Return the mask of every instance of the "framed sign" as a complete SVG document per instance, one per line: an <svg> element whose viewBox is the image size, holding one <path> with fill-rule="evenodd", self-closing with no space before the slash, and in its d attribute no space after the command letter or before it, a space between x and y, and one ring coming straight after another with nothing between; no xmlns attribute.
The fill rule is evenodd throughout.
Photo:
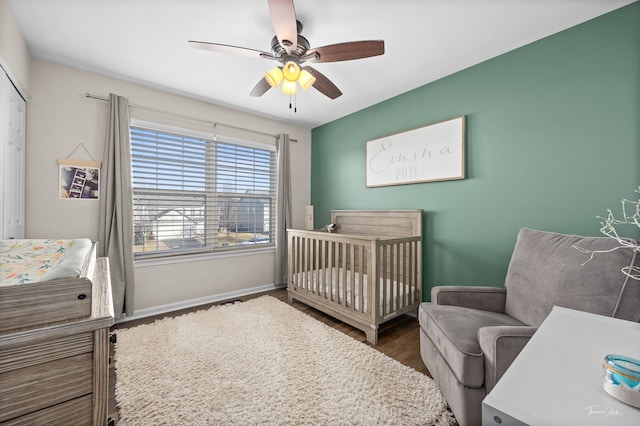
<svg viewBox="0 0 640 426"><path fill-rule="evenodd" d="M366 187L374 187L461 179L465 178L464 154L465 148L465 116L455 118L436 123L423 127L369 141L366 144Z"/></svg>

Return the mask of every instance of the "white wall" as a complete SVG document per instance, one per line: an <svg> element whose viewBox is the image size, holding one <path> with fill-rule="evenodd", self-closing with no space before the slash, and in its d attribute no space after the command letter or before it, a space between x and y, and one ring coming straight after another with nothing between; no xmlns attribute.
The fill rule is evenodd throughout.
<svg viewBox="0 0 640 426"><path fill-rule="evenodd" d="M29 99L31 91L31 58L27 47L23 37L19 29L8 0L0 0L0 65L5 71L23 97Z"/></svg>
<svg viewBox="0 0 640 426"><path fill-rule="evenodd" d="M127 97L131 104L150 107L272 134L287 133L299 142L290 144L292 168L293 227L304 228L304 206L310 203L311 130L228 109L137 84L40 60L32 60L32 98L27 107L27 163L26 233L28 238L68 238L85 237L95 240L97 236L98 200L59 200L58 195L58 159L67 157L81 142L96 161L101 161L106 128L107 102L85 97L85 92L106 97L110 92ZM274 256L272 250L252 255L243 255L160 265L136 265L135 311L147 310L162 306L239 292L272 284ZM71 158L91 160L80 148ZM145 115L144 111L131 108L132 114ZM222 126L217 132L224 134Z"/></svg>

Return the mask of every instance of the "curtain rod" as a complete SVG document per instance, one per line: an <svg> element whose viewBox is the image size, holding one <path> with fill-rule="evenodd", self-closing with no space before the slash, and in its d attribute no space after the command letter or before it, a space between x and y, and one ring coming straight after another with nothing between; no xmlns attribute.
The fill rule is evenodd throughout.
<svg viewBox="0 0 640 426"><path fill-rule="evenodd" d="M182 114L151 107L140 105L134 104L130 104L130 107L139 108L161 113L178 117L201 122L214 125L214 129L217 126L221 126L238 130L245 131L265 136L276 138L278 136L268 133L254 130L236 126L204 119L193 117L186 115ZM84 97L105 101L109 101L110 98L91 94L86 92ZM297 140L289 138L289 142L297 142Z"/></svg>

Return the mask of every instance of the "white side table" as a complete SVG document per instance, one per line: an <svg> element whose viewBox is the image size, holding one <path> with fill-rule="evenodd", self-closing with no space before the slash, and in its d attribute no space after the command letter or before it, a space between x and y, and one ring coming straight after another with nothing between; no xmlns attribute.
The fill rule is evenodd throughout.
<svg viewBox="0 0 640 426"><path fill-rule="evenodd" d="M484 426L507 425L624 425L635 426L640 425L640 410L617 400L605 392L602 387L602 361L607 354L618 354L640 359L640 324L636 323L559 307L555 307L494 388L484 399L482 409L482 421Z"/></svg>

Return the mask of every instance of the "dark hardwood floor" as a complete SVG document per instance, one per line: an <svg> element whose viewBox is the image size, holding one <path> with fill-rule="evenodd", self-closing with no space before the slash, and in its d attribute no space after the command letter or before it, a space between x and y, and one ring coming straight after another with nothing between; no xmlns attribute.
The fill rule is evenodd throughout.
<svg viewBox="0 0 640 426"><path fill-rule="evenodd" d="M421 360L419 346L419 326L416 318L408 315L404 315L381 325L379 333L379 343L374 348L384 353L390 357L424 374L429 375L428 371ZM353 327L299 302L292 302L292 306L320 321L350 336L359 341L367 343L363 332ZM117 329L128 328L142 324L153 323L157 318L172 317L226 303L230 301L222 301L217 303L204 305L147 318L121 323L114 325L111 330L117 334ZM115 399L115 387L116 375L112 362L110 369L109 416L117 423L119 417ZM264 295L270 295L288 304L286 288L234 299L244 301ZM113 357L113 345L111 345L111 354Z"/></svg>

